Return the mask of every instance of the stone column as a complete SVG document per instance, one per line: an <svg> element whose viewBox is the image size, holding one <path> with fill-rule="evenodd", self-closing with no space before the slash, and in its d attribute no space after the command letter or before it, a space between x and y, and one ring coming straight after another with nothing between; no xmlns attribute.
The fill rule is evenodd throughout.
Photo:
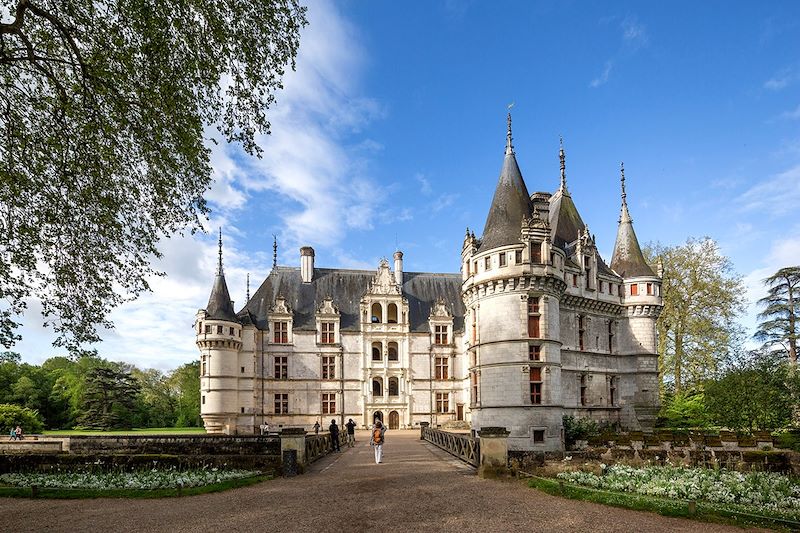
<svg viewBox="0 0 800 533"><path fill-rule="evenodd" d="M508 446L507 439L510 431L503 427L482 427L478 432L480 443L480 458L478 472L479 477L484 478L504 477L508 472Z"/></svg>
<svg viewBox="0 0 800 533"><path fill-rule="evenodd" d="M281 455L282 461L286 451L295 451L297 464L301 471L306 464L306 456L305 452L306 446L306 431L302 428L283 428L280 434L281 448Z"/></svg>
<svg viewBox="0 0 800 533"><path fill-rule="evenodd" d="M420 440L424 440L424 439L423 432L424 434L425 429L429 427L430 423L428 422L422 421L424 422L420 422Z"/></svg>

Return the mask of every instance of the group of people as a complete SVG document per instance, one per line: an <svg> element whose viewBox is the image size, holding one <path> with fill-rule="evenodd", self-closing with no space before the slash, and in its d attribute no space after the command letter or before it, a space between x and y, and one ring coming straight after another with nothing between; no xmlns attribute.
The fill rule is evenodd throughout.
<svg viewBox="0 0 800 533"><path fill-rule="evenodd" d="M375 458L375 464L382 464L384 439L386 428L377 417L371 429L371 435L369 445L373 447ZM333 418L328 428L331 436L333 451L340 452L340 448L339 437L340 429ZM348 422L345 426L347 431L347 443L349 447L355 446L355 433L356 423L350 418ZM315 422L314 428L315 434L319 433L320 426L319 422Z"/></svg>
<svg viewBox="0 0 800 533"><path fill-rule="evenodd" d="M12 428L10 431L10 440L23 440L24 438L23 430L22 430L21 426L17 425L16 428Z"/></svg>

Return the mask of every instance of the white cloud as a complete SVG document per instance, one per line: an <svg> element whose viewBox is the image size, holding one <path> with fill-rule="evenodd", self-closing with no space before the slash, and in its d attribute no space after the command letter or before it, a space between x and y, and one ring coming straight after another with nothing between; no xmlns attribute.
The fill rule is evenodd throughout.
<svg viewBox="0 0 800 533"><path fill-rule="evenodd" d="M432 192L432 187L428 179L422 173L417 173L414 177L420 184L420 192L424 195L430 195Z"/></svg>
<svg viewBox="0 0 800 533"><path fill-rule="evenodd" d="M645 26L639 22L635 17L627 17L621 21L621 28L623 32L623 42L630 47L637 48L646 44L647 44L648 38Z"/></svg>
<svg viewBox="0 0 800 533"><path fill-rule="evenodd" d="M608 80L613 67L613 61L607 61L604 69L602 73L597 77L590 82L590 87L595 88L605 84Z"/></svg>
<svg viewBox="0 0 800 533"><path fill-rule="evenodd" d="M779 91L787 87L800 79L800 70L789 68L783 68L772 77L764 82L763 87L764 89L772 91Z"/></svg>
<svg viewBox="0 0 800 533"><path fill-rule="evenodd" d="M458 197L458 193L447 193L439 196L430 206L430 210L434 213L438 213L443 210L453 205Z"/></svg>
<svg viewBox="0 0 800 533"><path fill-rule="evenodd" d="M746 211L760 210L766 217L775 217L794 212L800 202L800 164L763 181L750 188L738 197L736 201L740 206L741 210Z"/></svg>
<svg viewBox="0 0 800 533"><path fill-rule="evenodd" d="M788 120L796 120L800 119L800 104L795 109L783 112L780 116L781 119Z"/></svg>

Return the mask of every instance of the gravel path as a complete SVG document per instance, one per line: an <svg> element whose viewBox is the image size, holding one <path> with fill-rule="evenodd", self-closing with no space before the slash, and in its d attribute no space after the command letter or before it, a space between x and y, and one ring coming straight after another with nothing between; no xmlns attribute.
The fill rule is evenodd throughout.
<svg viewBox="0 0 800 533"><path fill-rule="evenodd" d="M356 446L331 455L314 463L307 474L289 479L277 479L256 485L215 494L154 500L112 499L82 500L35 500L0 498L0 514L9 531L136 531L219 532L263 530L270 531L460 531L589 531L596 532L737 531L741 529L625 510L550 496L528 488L523 483L480 480L472 469L429 444L421 442L417 431L388 431L386 437L384 462L376 466L366 432L358 433Z"/></svg>

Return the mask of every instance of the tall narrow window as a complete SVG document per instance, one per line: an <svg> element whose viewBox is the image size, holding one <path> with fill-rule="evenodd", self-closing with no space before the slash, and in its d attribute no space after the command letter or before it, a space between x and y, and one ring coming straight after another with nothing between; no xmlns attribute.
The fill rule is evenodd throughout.
<svg viewBox="0 0 800 533"><path fill-rule="evenodd" d="M591 268L587 268L585 271L585 286L587 289L592 287L591 286L592 272Z"/></svg>
<svg viewBox="0 0 800 533"><path fill-rule="evenodd" d="M540 301L539 297L528 297L528 335L532 338L540 338L540 317L541 319L539 303Z"/></svg>
<svg viewBox="0 0 800 533"><path fill-rule="evenodd" d="M522 251L520 250L516 250L515 253L515 264L520 265L518 264L522 264Z"/></svg>
<svg viewBox="0 0 800 533"><path fill-rule="evenodd" d="M585 346L585 317L582 315L578 315L578 332L579 350L583 351Z"/></svg>
<svg viewBox="0 0 800 533"><path fill-rule="evenodd" d="M608 326L608 349L609 353L613 353L613 347L614 327L614 323L613 321L609 321Z"/></svg>
<svg viewBox="0 0 800 533"><path fill-rule="evenodd" d="M448 326L444 325L434 325L435 333L434 341L436 345L448 345Z"/></svg>
<svg viewBox="0 0 800 533"><path fill-rule="evenodd" d="M635 283L630 286L630 292L631 296L635 296L638 295L638 284Z"/></svg>
<svg viewBox="0 0 800 533"><path fill-rule="evenodd" d="M322 356L322 379L335 379L335 356Z"/></svg>
<svg viewBox="0 0 800 533"><path fill-rule="evenodd" d="M529 345L529 361L541 361L541 346L535 345Z"/></svg>
<svg viewBox="0 0 800 533"><path fill-rule="evenodd" d="M275 414L288 414L288 393L279 393L275 394L274 403L274 410Z"/></svg>
<svg viewBox="0 0 800 533"><path fill-rule="evenodd" d="M322 393L322 414L327 415L336 413L336 397L335 393Z"/></svg>
<svg viewBox="0 0 800 533"><path fill-rule="evenodd" d="M653 295L653 284L651 283L647 283L646 286L646 294L649 295Z"/></svg>
<svg viewBox="0 0 800 533"><path fill-rule="evenodd" d="M390 303L388 307L388 315L387 322L395 324L398 323L398 306L394 303Z"/></svg>
<svg viewBox="0 0 800 533"><path fill-rule="evenodd" d="M577 274L573 274L573 282L572 280L573 287L577 287L578 285L578 276Z"/></svg>
<svg viewBox="0 0 800 533"><path fill-rule="evenodd" d="M372 304L371 309L371 323L381 323L383 316L382 308L381 304L376 302Z"/></svg>
<svg viewBox="0 0 800 533"><path fill-rule="evenodd" d="M477 310L474 308L471 314L472 316L471 337L471 343L474 344L477 342Z"/></svg>
<svg viewBox="0 0 800 533"><path fill-rule="evenodd" d="M471 372L471 400L472 404L477 404L479 400L479 394L478 396L479 386L479 376L477 372Z"/></svg>
<svg viewBox="0 0 800 533"><path fill-rule="evenodd" d="M531 263L536 264L540 264L542 261L541 247L541 243L537 242L532 242L530 246L531 259Z"/></svg>
<svg viewBox="0 0 800 533"><path fill-rule="evenodd" d="M484 269L485 271L489 271L491 268L491 257L486 257L484 260Z"/></svg>
<svg viewBox="0 0 800 533"><path fill-rule="evenodd" d="M206 374L207 376L207 366L206 357L205 354L202 358L202 368L201 375L205 376Z"/></svg>
<svg viewBox="0 0 800 533"><path fill-rule="evenodd" d="M234 329L233 327L229 327L229 334L230 336L234 336L235 332L234 333Z"/></svg>
<svg viewBox="0 0 800 533"><path fill-rule="evenodd" d="M609 382L609 402L611 406L617 406L617 378L612 376Z"/></svg>
<svg viewBox="0 0 800 533"><path fill-rule="evenodd" d="M449 412L449 393L436 393L436 413L445 413Z"/></svg>
<svg viewBox="0 0 800 533"><path fill-rule="evenodd" d="M288 379L288 360L287 356L274 356L274 375L275 379L281 379L283 380Z"/></svg>
<svg viewBox="0 0 800 533"><path fill-rule="evenodd" d="M499 266L501 267L505 267L507 263L507 254L504 252L499 255Z"/></svg>
<svg viewBox="0 0 800 533"><path fill-rule="evenodd" d="M333 344L335 341L335 322L321 322L321 343L326 344Z"/></svg>
<svg viewBox="0 0 800 533"><path fill-rule="evenodd" d="M440 380L444 380L448 379L449 374L448 363L448 357L435 357L435 379Z"/></svg>
<svg viewBox="0 0 800 533"><path fill-rule="evenodd" d="M388 361L398 361L399 359L398 344L395 342L390 342L388 346Z"/></svg>
<svg viewBox="0 0 800 533"><path fill-rule="evenodd" d="M274 343L288 343L288 322L283 321L279 321L274 323Z"/></svg>
<svg viewBox="0 0 800 533"><path fill-rule="evenodd" d="M580 378L579 401L581 406L587 406L587 380L585 375L581 375Z"/></svg>
<svg viewBox="0 0 800 533"><path fill-rule="evenodd" d="M388 381L388 396L399 396L399 381L397 377L390 377Z"/></svg>
<svg viewBox="0 0 800 533"><path fill-rule="evenodd" d="M205 325L204 328L204 333L207 334L211 334L212 332L212 326L210 325Z"/></svg>
<svg viewBox="0 0 800 533"><path fill-rule="evenodd" d="M529 373L531 404L537 405L542 403L542 384L541 367L531 367Z"/></svg>
<svg viewBox="0 0 800 533"><path fill-rule="evenodd" d="M372 388L373 396L378 397L383 396L383 386L381 378L374 378L372 382Z"/></svg>
<svg viewBox="0 0 800 533"><path fill-rule="evenodd" d="M219 325L218 325L216 329L216 333L221 335L222 333L223 335L223 326Z"/></svg>
<svg viewBox="0 0 800 533"><path fill-rule="evenodd" d="M603 291L603 283L605 283L601 280L599 280L598 283L598 292L602 293Z"/></svg>

